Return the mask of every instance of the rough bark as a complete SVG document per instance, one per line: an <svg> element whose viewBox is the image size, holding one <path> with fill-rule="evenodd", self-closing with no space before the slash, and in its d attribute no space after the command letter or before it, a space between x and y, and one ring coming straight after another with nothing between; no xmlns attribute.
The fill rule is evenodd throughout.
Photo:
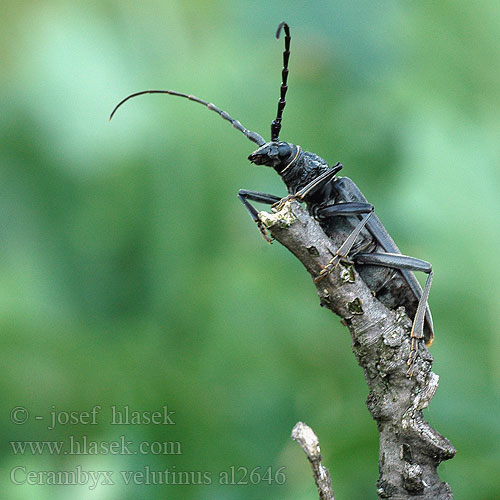
<svg viewBox="0 0 500 500"><path fill-rule="evenodd" d="M396 311L389 310L373 295L351 265L343 262L326 278L316 284L321 305L340 316L351 333L353 351L363 371L369 390L367 405L372 417L376 420L380 438L378 494L380 499L452 500L451 487L439 479L437 469L440 462L452 458L456 452L451 443L431 427L423 418L422 410L428 406L438 386L439 377L431 371L433 359L423 343L419 347L414 375L411 379L406 375L410 341L411 322L402 307ZM270 214L266 212L260 212L261 220L275 238L299 259L314 279L342 242L327 237L317 222L296 201L286 204L280 212Z"/></svg>

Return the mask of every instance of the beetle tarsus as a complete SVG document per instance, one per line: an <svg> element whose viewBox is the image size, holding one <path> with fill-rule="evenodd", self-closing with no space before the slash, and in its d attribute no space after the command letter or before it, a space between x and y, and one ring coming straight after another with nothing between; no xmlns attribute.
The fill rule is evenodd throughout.
<svg viewBox="0 0 500 500"><path fill-rule="evenodd" d="M263 237L269 244L273 244L272 243L274 239L273 239L265 225L260 221L257 221L257 226Z"/></svg>
<svg viewBox="0 0 500 500"><path fill-rule="evenodd" d="M294 201L295 200L299 201L303 201L303 197L298 194L294 194L296 195L288 195L281 199L277 202L272 205L271 208L275 210L277 212L283 209L284 205L288 202Z"/></svg>

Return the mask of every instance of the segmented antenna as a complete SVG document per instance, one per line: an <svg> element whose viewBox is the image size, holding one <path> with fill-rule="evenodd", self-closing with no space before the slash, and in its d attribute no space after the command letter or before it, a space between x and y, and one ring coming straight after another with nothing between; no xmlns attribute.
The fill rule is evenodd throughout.
<svg viewBox="0 0 500 500"><path fill-rule="evenodd" d="M280 98L278 102L278 107L276 119L271 124L271 141L278 141L281 128L282 114L286 104L285 98L288 87L287 85L288 71L288 64L290 53L290 43L291 39L289 27L286 22L282 22L278 27L276 34L276 39L279 39L282 28L285 30L285 49L283 53L283 58L282 81L280 91Z"/></svg>
<svg viewBox="0 0 500 500"><path fill-rule="evenodd" d="M144 94L165 94L182 97L201 104L205 106L209 109L216 112L224 119L230 122L233 126L235 128L241 132L249 139L258 145L261 146L267 142L257 133L247 130L239 121L232 118L229 114L222 110L221 110L213 104L203 100L195 96L182 93L170 90L146 90L140 92L134 93L128 96L118 103L112 112L109 119L111 120L118 109L128 100Z"/></svg>

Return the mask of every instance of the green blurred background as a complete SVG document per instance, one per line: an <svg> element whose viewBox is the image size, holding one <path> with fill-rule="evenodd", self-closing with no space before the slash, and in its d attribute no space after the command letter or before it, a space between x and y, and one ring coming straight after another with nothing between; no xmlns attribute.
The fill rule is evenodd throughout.
<svg viewBox="0 0 500 500"><path fill-rule="evenodd" d="M312 281L297 261L278 245L267 246L236 196L239 188L285 193L273 170L250 165L246 158L255 146L213 113L196 104L168 96L145 96L126 104L110 125L107 118L114 105L128 93L148 88L171 88L210 100L267 139L278 99L283 43L272 38L279 21L286 20L292 28L291 77L281 137L344 167L344 172L361 187L403 252L433 262L435 277L430 300L435 322L434 369L441 377L440 388L425 416L459 449L456 458L440 466L441 477L451 483L456 499L499 499L499 380L499 156L500 5L496 0L423 2L176 1L22 2L3 0L0 36L2 70L0 74L1 242L0 264L2 435L1 472L2 498L23 499L308 499L317 498L308 463L288 434L298 419L309 423L320 437L325 464L331 469L337 499L376 498L378 434L364 403L368 391L350 348L350 335L335 316L320 307ZM9 440L68 440L71 435L91 440L178 441L183 455L14 455ZM9 474L18 465L29 471L112 470L117 484L97 486L14 485ZM153 470L202 471L212 474L212 485L168 486L124 485L119 471L143 471L147 465ZM286 466L286 485L219 485L218 475L232 466L274 471ZM175 413L175 426L150 425L110 426L110 405L142 411L167 408ZM50 411L88 411L102 405L98 425L63 425L47 430ZM30 410L26 425L13 425L9 412L18 405Z"/></svg>

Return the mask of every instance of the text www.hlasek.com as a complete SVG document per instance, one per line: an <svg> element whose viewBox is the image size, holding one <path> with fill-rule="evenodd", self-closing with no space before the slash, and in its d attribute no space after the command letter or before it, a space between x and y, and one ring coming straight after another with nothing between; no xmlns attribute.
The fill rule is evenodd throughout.
<svg viewBox="0 0 500 500"><path fill-rule="evenodd" d="M88 440L87 436L83 436L78 438L70 434L67 442L63 441L10 441L11 448L14 455L42 455L46 454L51 455L182 455L182 450L181 443L177 441L145 441L138 443L136 447L132 441L128 441L124 435L120 436L118 440L112 441L98 441Z"/></svg>

